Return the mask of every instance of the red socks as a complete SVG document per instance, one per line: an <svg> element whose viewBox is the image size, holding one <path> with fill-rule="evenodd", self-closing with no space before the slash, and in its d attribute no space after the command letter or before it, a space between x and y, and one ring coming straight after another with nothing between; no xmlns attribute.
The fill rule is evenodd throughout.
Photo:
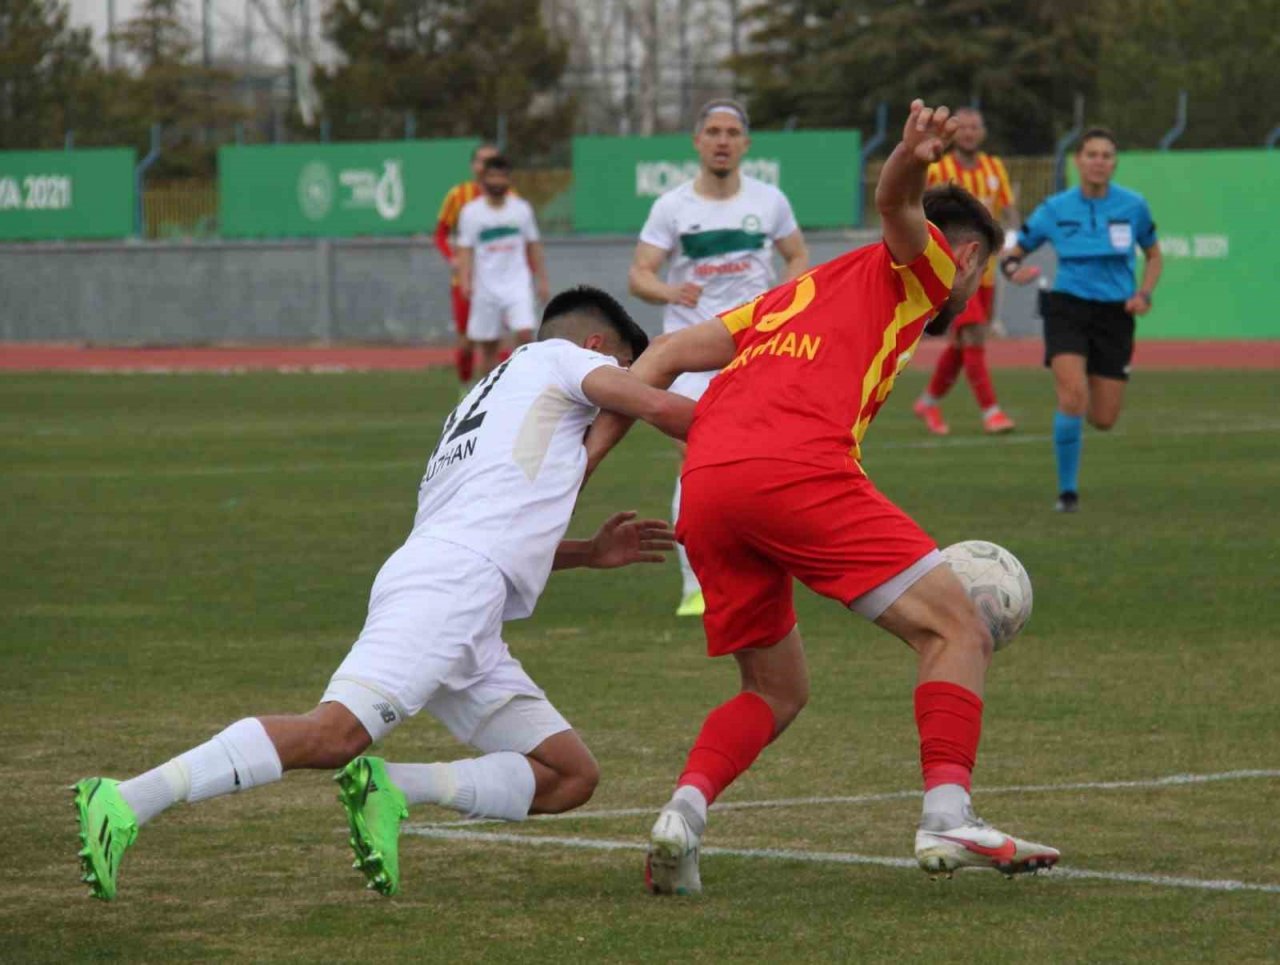
<svg viewBox="0 0 1280 965"><path fill-rule="evenodd" d="M459 347L455 354L455 366L460 383L469 383L472 379L474 368L474 352L470 347L466 348Z"/></svg>
<svg viewBox="0 0 1280 965"><path fill-rule="evenodd" d="M774 738L775 718L767 702L755 693L743 692L712 711L706 719L677 784L693 786L703 794L708 804L712 803L727 786L750 766L760 753Z"/></svg>
<svg viewBox="0 0 1280 965"><path fill-rule="evenodd" d="M926 391L929 396L936 400L940 400L949 392L957 378L962 367L962 360L961 351L952 343L948 343L938 360Z"/></svg>
<svg viewBox="0 0 1280 965"><path fill-rule="evenodd" d="M932 681L917 687L914 699L916 720L921 742L921 759L925 790L944 784L959 784L969 791L972 771L980 738L983 701L977 695L963 687L948 682Z"/></svg>
<svg viewBox="0 0 1280 965"><path fill-rule="evenodd" d="M964 370L980 409L984 412L997 404L996 397L987 365L984 346L969 346L961 350Z"/></svg>

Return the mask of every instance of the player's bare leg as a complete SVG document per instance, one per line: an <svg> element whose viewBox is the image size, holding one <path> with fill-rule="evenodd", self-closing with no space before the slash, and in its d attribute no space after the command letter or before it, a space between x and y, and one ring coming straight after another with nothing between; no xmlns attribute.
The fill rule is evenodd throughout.
<svg viewBox="0 0 1280 965"><path fill-rule="evenodd" d="M682 588L680 600L676 612L677 617L701 617L705 612L705 600L698 580L683 546L677 543L676 550L681 573ZM674 442L679 454L681 467L673 490L671 520L673 527L678 523L682 490L681 478L687 447L684 443Z"/></svg>
<svg viewBox="0 0 1280 965"><path fill-rule="evenodd" d="M477 341L473 343L476 347L478 356L477 379L485 379L498 363L500 343L497 339L490 341Z"/></svg>
<svg viewBox="0 0 1280 965"><path fill-rule="evenodd" d="M971 779L981 732L985 677L993 649L991 635L955 575L945 566L937 566L915 583L876 620L877 624L902 639L916 651L919 660L915 704L925 791L920 825L916 838L916 855L921 867L932 874L949 875L960 867L993 868L1009 875L1052 867L1060 855L1056 849L1005 834L975 816L970 799Z"/></svg>
<svg viewBox="0 0 1280 965"><path fill-rule="evenodd" d="M1090 425L1096 429L1106 431L1114 427L1119 418L1122 408L1127 383L1123 380L1093 375L1088 376L1088 397L1087 418Z"/></svg>
<svg viewBox="0 0 1280 965"><path fill-rule="evenodd" d="M747 769L765 747L786 729L808 702L809 680L802 638L795 627L781 641L770 647L746 649L735 653L741 677L741 691L736 697L712 711L705 721L670 802L663 808L652 830L645 874L646 887L655 894L693 895L701 891L699 864L700 842L706 828L707 808L734 779Z"/></svg>
<svg viewBox="0 0 1280 965"><path fill-rule="evenodd" d="M1086 374L1086 357L1072 353L1060 353L1053 356L1049 365L1054 377L1057 406L1054 417L1054 439L1058 478L1059 494L1055 509L1060 512L1076 512L1079 504L1079 468L1082 450L1084 417L1090 406L1090 381Z"/></svg>
<svg viewBox="0 0 1280 965"><path fill-rule="evenodd" d="M286 770L343 766L370 744L370 736L353 714L337 703L323 703L307 714L240 719L210 740L145 773L123 782L94 777L76 784L76 802L85 846L80 855L94 896L108 900L115 897L120 863L125 849L136 839L138 829L180 801L193 803L279 781Z"/></svg>

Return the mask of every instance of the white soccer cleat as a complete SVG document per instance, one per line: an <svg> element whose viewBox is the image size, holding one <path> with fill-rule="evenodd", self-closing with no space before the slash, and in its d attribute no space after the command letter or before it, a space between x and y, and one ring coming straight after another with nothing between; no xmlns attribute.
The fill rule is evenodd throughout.
<svg viewBox="0 0 1280 965"><path fill-rule="evenodd" d="M925 814L916 833L915 854L921 868L931 875L950 877L955 870L967 867L994 869L1008 876L1050 869L1057 863L1061 854L1057 849L1011 836L991 826L967 808L961 819L939 814Z"/></svg>
<svg viewBox="0 0 1280 965"><path fill-rule="evenodd" d="M705 822L689 804L674 799L663 808L651 832L645 871L645 886L651 893L659 895L692 895L701 893L702 888L699 870L700 836L705 829Z"/></svg>

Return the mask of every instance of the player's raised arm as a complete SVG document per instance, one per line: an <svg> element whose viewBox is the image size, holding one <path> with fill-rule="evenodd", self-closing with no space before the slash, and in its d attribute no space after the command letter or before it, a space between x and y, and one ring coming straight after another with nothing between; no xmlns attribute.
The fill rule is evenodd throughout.
<svg viewBox="0 0 1280 965"><path fill-rule="evenodd" d="M876 204L881 220L883 237L895 262L908 265L925 251L929 237L922 201L929 165L940 160L958 125L947 107L929 108L919 98L912 103L901 141L895 148L884 165L876 190Z"/></svg>
<svg viewBox="0 0 1280 965"><path fill-rule="evenodd" d="M670 523L663 520L637 519L636 511L623 511L614 514L607 519L592 538L583 540L575 539L562 540L557 549L553 562L553 570L577 568L610 569L641 563L663 563L667 553L675 549L675 535Z"/></svg>
<svg viewBox="0 0 1280 965"><path fill-rule="evenodd" d="M670 334L657 337L629 370L632 380L657 390L666 389L681 373L719 370L733 360L736 345L724 323L717 317ZM629 430L636 416L600 403L605 411L596 419L586 438L589 474Z"/></svg>

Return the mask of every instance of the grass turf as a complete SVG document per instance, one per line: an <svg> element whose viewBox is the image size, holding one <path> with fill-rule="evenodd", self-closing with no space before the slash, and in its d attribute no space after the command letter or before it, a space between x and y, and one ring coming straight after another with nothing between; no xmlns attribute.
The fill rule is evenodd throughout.
<svg viewBox="0 0 1280 965"><path fill-rule="evenodd" d="M1280 895L1048 877L1010 882L978 873L935 884L914 870L741 857L706 857L703 899L671 903L641 894L639 853L405 838L403 895L389 902L361 890L328 774L301 774L254 794L176 809L146 828L126 858L116 904L90 903L77 879L69 783L89 773L125 777L164 760L245 715L309 708L360 627L372 575L409 529L418 477L455 392L446 373L147 377L14 375L0 380L0 488L5 508L0 586L0 786L9 848L0 919L5 959L477 960L671 960L1138 959L1274 960ZM1137 378L1118 432L1086 436L1081 514L1053 515L1050 384L1041 372L1001 372L997 382L1020 431L1007 439L982 438L969 398L951 401L952 438L929 440L907 411L921 376L909 372L867 440L868 469L879 485L944 543L977 536L1009 545L1030 569L1038 597L1030 628L993 666L976 796L984 814L1009 829L1062 846L1064 867L1280 883L1275 779L1159 789L981 795L981 786L1130 779L1280 766L1275 698L1280 523L1273 509L1280 431L1272 373L1154 373ZM605 774L592 809L660 805L706 710L735 689L732 666L703 658L699 625L672 619L679 582L672 565L624 572L557 574L533 619L508 626L512 648L595 749ZM910 696L914 662L896 641L802 591L799 604L815 683L811 707L724 800L863 794L914 788L918 779ZM707 845L909 857L916 802L903 800L714 813ZM677 459L666 442L648 430L635 432L584 495L570 534L586 534L615 507L666 516ZM649 816L538 821L503 831L642 843ZM444 730L424 716L399 730L383 747L389 758L427 760L461 755ZM451 813L418 809L412 821L449 820Z"/></svg>

